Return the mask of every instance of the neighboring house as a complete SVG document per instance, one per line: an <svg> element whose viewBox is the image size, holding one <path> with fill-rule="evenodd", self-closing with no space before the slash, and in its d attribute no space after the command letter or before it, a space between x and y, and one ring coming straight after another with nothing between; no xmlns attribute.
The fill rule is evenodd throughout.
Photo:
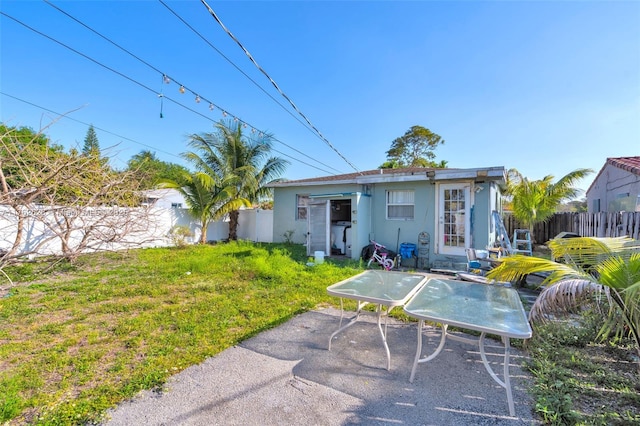
<svg viewBox="0 0 640 426"><path fill-rule="evenodd" d="M174 208L187 208L187 206L183 195L178 190L170 188L165 189L161 189L147 190L143 192L143 205L158 208L163 208L167 209Z"/></svg>
<svg viewBox="0 0 640 426"><path fill-rule="evenodd" d="M428 263L439 261L459 261L466 258L465 248L483 249L495 244L496 231L491 212L500 210L500 185L505 183L505 167L489 167L487 168L461 169L406 168L402 169L380 169L348 174L274 183L274 208L273 241L280 242L288 240L306 245L309 256L317 251L359 259L362 249L373 240L393 251L403 242L415 244L418 250L428 251Z"/></svg>
<svg viewBox="0 0 640 426"><path fill-rule="evenodd" d="M198 241L200 233L200 227L198 222L190 216L184 196L177 190L172 188L158 189L144 191L144 198L143 205L166 210L171 213L167 215L169 222L165 225L169 230L172 226L179 225L189 226L194 235L193 242ZM240 211L237 233L238 239L249 240L256 242L272 242L272 236L273 210L247 209L243 207ZM207 241L227 240L229 232L228 217L224 218L211 223L208 228L207 235Z"/></svg>
<svg viewBox="0 0 640 426"><path fill-rule="evenodd" d="M640 156L628 157L607 158L606 162L586 192L589 213L607 212L634 211L640 211Z"/></svg>

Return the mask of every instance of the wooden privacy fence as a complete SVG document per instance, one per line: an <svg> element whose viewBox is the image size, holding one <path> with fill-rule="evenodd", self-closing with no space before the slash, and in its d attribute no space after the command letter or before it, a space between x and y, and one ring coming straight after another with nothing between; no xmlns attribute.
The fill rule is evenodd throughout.
<svg viewBox="0 0 640 426"><path fill-rule="evenodd" d="M582 213L570 212L568 213L557 213L547 221L534 226L532 238L536 244L543 244L563 232L572 232L581 236L598 237L609 237L628 236L635 239L640 239L640 212L621 212L609 213L605 212L595 213ZM509 236L512 237L515 229L525 228L516 221L512 214L507 212L502 217Z"/></svg>

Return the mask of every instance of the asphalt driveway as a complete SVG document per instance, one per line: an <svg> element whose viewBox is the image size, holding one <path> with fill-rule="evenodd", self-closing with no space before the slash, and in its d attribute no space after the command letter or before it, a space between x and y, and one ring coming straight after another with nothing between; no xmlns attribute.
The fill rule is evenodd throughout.
<svg viewBox="0 0 640 426"><path fill-rule="evenodd" d="M360 322L335 337L331 351L327 350L328 338L338 327L340 310L329 308L304 313L276 328L264 332L197 365L188 368L171 378L162 390L146 392L112 410L105 425L324 425L496 425L539 424L532 413L532 399L525 390L530 379L521 367L524 357L519 350L512 348L510 367L516 417L509 416L505 390L493 380L482 365L477 346L448 340L444 350L435 360L419 365L413 384L408 382L416 348L417 325L389 319L388 340L391 351L391 370L386 370L386 357L374 317L366 317ZM496 372L502 372L502 349L500 343L487 338L485 346L487 355ZM426 351L434 351L439 339L439 330L428 330L425 334Z"/></svg>

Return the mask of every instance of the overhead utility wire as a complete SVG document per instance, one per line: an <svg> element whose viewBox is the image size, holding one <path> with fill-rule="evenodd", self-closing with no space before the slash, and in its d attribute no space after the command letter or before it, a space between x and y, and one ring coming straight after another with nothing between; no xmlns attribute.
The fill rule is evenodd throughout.
<svg viewBox="0 0 640 426"><path fill-rule="evenodd" d="M0 94L11 98L56 115L76 122L85 125L89 126L90 124L73 118L66 115L25 100L11 95L7 93L0 91ZM182 159L182 157L180 156L147 144L140 142L99 127L94 125L93 126L94 128L101 131L142 146L161 152L170 156ZM296 158L272 148L276 152L308 166L316 168L318 170L328 173L327 171L316 167ZM182 104L177 104L179 105L184 107ZM207 116L206 118L210 120Z"/></svg>
<svg viewBox="0 0 640 426"><path fill-rule="evenodd" d="M230 59L194 28L176 12L172 9L162 0L157 0L166 8L186 26L220 55L239 72L242 74L271 99L293 118L301 124L315 136L318 137L316 133L311 129L299 118L269 93Z"/></svg>
<svg viewBox="0 0 640 426"><path fill-rule="evenodd" d="M15 18L9 15L4 12L0 11L0 14L20 24L34 32L60 45L106 69L128 80L157 95L157 92L144 84L88 56L59 41L35 29ZM215 123L215 120L193 109L188 107L169 97L162 95L158 95L180 106L189 111ZM291 159L321 171L328 174L332 174L326 170L325 170L277 150L272 148L274 151ZM296 149L291 147L279 140L273 137L271 138L296 151ZM316 161L318 161L303 153L302 154ZM226 110L219 108L224 112L226 112ZM242 123L251 124L246 122L242 121Z"/></svg>
<svg viewBox="0 0 640 426"><path fill-rule="evenodd" d="M42 0L47 4L74 21L100 37L109 43L131 56L158 73L167 78L174 81L182 87L209 103L217 107L226 115L227 111L204 98L199 96L196 92L183 85L168 75L115 42L87 25L81 21L47 0ZM296 152L326 167L338 172L339 170L321 162L305 153L287 144L272 136L273 139ZM244 124L251 125L243 120L237 119ZM331 173L321 169L318 169L330 174ZM163 94L158 96L166 98ZM232 116L236 117L233 113Z"/></svg>
<svg viewBox="0 0 640 426"><path fill-rule="evenodd" d="M20 21L1 11L0 14L9 18L31 30L72 51L102 67L119 75L153 93L156 94L156 91L141 83L117 71L82 53L49 36L38 31ZM190 108L171 98L164 96L164 98L182 107L187 110L200 116L212 122L216 122L213 119L191 108ZM328 174L332 174L331 173L314 165L308 163L292 156L272 148L272 150L291 159Z"/></svg>
<svg viewBox="0 0 640 426"><path fill-rule="evenodd" d="M57 112L52 110L36 104L1 91L0 90L0 94L29 105L56 115L76 122L85 125L90 126L91 124L75 119L62 113ZM156 147L142 143L99 127L93 125L94 128L101 131L131 142L140 145L163 153L177 158L182 158L175 154L159 149Z"/></svg>
<svg viewBox="0 0 640 426"><path fill-rule="evenodd" d="M247 49L243 45L226 27L210 6L206 2L205 0L201 0L201 3L207 8L209 12L222 28L238 45L244 52L253 64L263 73L276 89L290 104L295 110L308 124L329 147L335 152L351 167L357 172L361 172L341 153L333 146L311 122L298 108L288 96L284 93L273 79L269 75L255 60Z"/></svg>

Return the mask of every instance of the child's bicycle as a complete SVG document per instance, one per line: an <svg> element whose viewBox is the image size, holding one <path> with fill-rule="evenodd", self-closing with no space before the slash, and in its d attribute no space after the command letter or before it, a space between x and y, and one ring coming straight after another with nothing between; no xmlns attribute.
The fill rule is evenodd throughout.
<svg viewBox="0 0 640 426"><path fill-rule="evenodd" d="M381 265L385 270L390 270L394 267L394 263L393 259L387 258L387 253L383 252L379 253L379 250L383 249L386 247L373 241L369 241L374 245L374 250L372 255L367 264L368 269L371 265L373 261L374 261Z"/></svg>

